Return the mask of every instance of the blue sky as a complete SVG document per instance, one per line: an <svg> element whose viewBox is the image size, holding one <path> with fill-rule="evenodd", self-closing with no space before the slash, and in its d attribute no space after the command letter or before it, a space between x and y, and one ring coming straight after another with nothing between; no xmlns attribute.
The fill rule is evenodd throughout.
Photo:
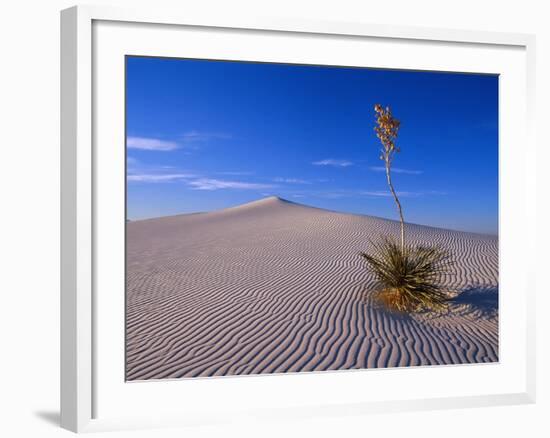
<svg viewBox="0 0 550 438"><path fill-rule="evenodd" d="M498 80L497 76L332 67L127 57L127 213L130 220L220 209L275 195L296 202L328 209L397 219L396 209L387 187L377 139L374 133L374 103L389 105L402 124L397 142L402 150L394 159L393 180L402 202L406 221L445 228L496 234L498 229Z"/></svg>

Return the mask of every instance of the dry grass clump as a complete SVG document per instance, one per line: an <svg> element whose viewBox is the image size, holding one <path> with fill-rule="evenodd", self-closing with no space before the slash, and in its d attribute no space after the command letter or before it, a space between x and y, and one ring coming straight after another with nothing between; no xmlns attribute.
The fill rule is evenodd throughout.
<svg viewBox="0 0 550 438"><path fill-rule="evenodd" d="M386 236L378 243L373 243L374 249L373 254L360 253L377 279L376 299L391 310L401 312L416 312L424 310L435 311L443 311L447 309L448 297L441 284L442 275L448 272L451 262L449 255L442 247L406 246L402 248L400 244Z"/></svg>

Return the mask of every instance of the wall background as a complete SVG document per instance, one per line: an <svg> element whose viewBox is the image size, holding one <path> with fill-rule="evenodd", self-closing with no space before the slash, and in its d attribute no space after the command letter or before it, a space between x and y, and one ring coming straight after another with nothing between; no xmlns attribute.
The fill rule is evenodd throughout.
<svg viewBox="0 0 550 438"><path fill-rule="evenodd" d="M0 297L0 406L2 435L9 437L36 437L69 436L68 432L58 429L59 345L59 16L59 10L74 5L73 1L56 0L3 3L0 30L0 143ZM209 0L178 1L156 0L154 6L189 8L232 15L244 10L251 14L334 20L535 33L537 37L537 118L539 154L532 162L538 173L539 223L538 272L545 275L550 258L544 249L550 245L548 233L543 230L549 208L541 202L549 199L550 181L546 168L550 156L544 130L550 115L548 106L550 69L550 37L549 14L543 1L506 2L491 0L465 0L450 2L424 0L406 1L339 0L335 2L284 0L257 2L246 0L219 1ZM214 426L192 429L109 433L108 437L142 436L147 437L187 436L208 437L229 436L390 436L461 437L482 435L543 437L549 433L548 415L550 411L549 362L548 286L539 279L537 304L538 314L538 400L537 405L443 411L372 415L363 417L330 418L263 425ZM130 6L152 6L148 1L113 0L94 3Z"/></svg>

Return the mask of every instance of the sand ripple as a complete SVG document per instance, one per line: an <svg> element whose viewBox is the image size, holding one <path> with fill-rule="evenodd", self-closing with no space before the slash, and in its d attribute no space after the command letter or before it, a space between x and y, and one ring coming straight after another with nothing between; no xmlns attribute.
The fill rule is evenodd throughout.
<svg viewBox="0 0 550 438"><path fill-rule="evenodd" d="M175 216L127 223L127 379L132 380L386 367L487 362L498 361L498 240L492 237L408 224L406 231L409 241L416 243L439 243L452 250L457 262L455 270L444 281L459 293L447 316L428 315L400 316L386 312L373 304L370 294L374 282L358 253L369 250L369 240L386 233L398 234L398 222L373 217L343 214L307 207L273 197L238 207L210 213Z"/></svg>

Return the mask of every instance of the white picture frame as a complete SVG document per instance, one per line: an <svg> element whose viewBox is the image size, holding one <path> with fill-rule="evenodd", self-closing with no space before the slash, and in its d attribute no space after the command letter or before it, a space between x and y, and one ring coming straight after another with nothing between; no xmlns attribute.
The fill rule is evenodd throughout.
<svg viewBox="0 0 550 438"><path fill-rule="evenodd" d="M346 392L364 371L344 374L330 373L333 384L342 384L343 391L334 395L334 404L321 400L316 404L304 398L299 406L290 405L274 397L272 404L253 408L243 405L241 410L213 413L199 407L191 414L182 406L169 412L162 407L148 415L129 416L121 407L119 414L109 407L109 415L97 415L102 409L99 394L107 394L110 380L103 371L106 354L96 354L105 343L97 325L105 316L96 298L98 284L104 284L106 280L98 277L99 256L97 234L102 209L97 209L104 192L97 190L98 175L110 172L94 151L94 143L100 135L94 125L100 117L97 90L99 72L94 62L105 46L104 38L111 38L112 52L108 56L117 56L125 51L124 44L118 44L117 30L112 27L102 34L93 29L100 23L146 26L154 33L180 28L200 30L202 34L227 30L238 31L240 39L253 40L265 32L275 37L330 37L356 41L387 41L399 44L444 46L448 44L467 49L483 48L513 55L500 61L503 70L511 68L522 83L512 85L517 89L513 99L501 94L503 105L517 105L514 115L524 116L513 132L501 132L505 140L521 136L523 155L535 154L533 131L535 38L531 35L388 26L359 23L324 22L275 18L198 16L181 11L137 10L89 6L77 6L61 12L61 339L61 426L74 432L212 423L236 418L268 418L272 416L291 418L320 415L362 414L372 412L532 403L535 399L535 343L534 274L527 259L508 281L518 286L520 301L503 307L502 329L515 320L520 321L517 336L516 367L509 380L513 385L481 393L439 391L437 396L420 396L396 392L389 398L359 399ZM506 258L512 259L514 250L532 254L528 249L535 245L535 175L533 169L506 152L500 164L509 178L500 181L500 199L523 200L523 208L518 208L510 201L501 205L500 216L506 218L505 238L510 233L510 243L503 246ZM209 392L223 385L225 391L254 391L248 387L274 381L280 375L209 380ZM426 367L416 371L415 379L425 379L432 373L443 373L434 368ZM525 239L520 242L512 239L513 228L523 223ZM181 391L181 382L166 381L160 391ZM481 61L474 58L464 71L486 71ZM133 387L131 397L145 397L145 384ZM147 52L163 49L150 37ZM397 377L400 370L379 370ZM504 369L510 358L508 354L499 365ZM481 368L469 367L467 373L473 375ZM290 376L291 385L303 376ZM412 60L402 68L416 68ZM113 395L114 405L123 406ZM521 59L520 63L510 63L512 59ZM498 68L491 73L502 73ZM199 46L193 56L201 51Z"/></svg>

